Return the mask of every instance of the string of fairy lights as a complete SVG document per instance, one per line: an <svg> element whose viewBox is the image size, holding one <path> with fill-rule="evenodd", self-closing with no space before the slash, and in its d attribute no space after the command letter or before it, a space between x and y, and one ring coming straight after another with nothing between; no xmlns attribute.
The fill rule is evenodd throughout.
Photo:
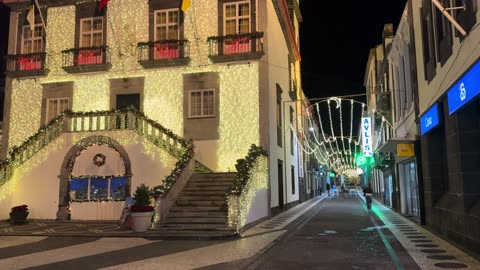
<svg viewBox="0 0 480 270"><path fill-rule="evenodd" d="M306 109L306 113L302 114L306 119L310 128L306 131L301 130L293 132L300 143L300 148L306 155L314 155L320 164L325 165L337 172L356 169L355 157L361 153L362 134L360 133L362 117L372 117L373 145L375 149L381 144L386 127L392 128L386 117L377 111L373 110L367 110L367 104L352 99L335 97L331 97L315 103ZM295 131L293 124L289 127ZM297 132L303 140L298 138ZM314 110L317 113L310 113ZM359 136L354 136L357 132Z"/></svg>

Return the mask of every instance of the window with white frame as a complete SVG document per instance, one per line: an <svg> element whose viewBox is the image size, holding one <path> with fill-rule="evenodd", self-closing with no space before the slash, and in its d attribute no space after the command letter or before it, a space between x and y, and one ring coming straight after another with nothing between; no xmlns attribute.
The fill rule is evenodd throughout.
<svg viewBox="0 0 480 270"><path fill-rule="evenodd" d="M224 35L229 35L249 33L250 31L251 18L250 17L250 1L240 1L236 2L224 3Z"/></svg>
<svg viewBox="0 0 480 270"><path fill-rule="evenodd" d="M80 41L79 46L80 48L99 47L103 46L103 17L92 17L90 18L86 18L80 19ZM77 65L92 64L99 64L103 63L102 58L103 49L85 49L79 51L76 61Z"/></svg>
<svg viewBox="0 0 480 270"><path fill-rule="evenodd" d="M80 19L80 48L84 47L88 47L103 46L103 17L92 17L90 18L86 18Z"/></svg>
<svg viewBox="0 0 480 270"><path fill-rule="evenodd" d="M224 3L224 35L230 35L243 34L250 33L250 25L251 21L250 14L250 1L238 1L240 2ZM226 40L224 45L223 52L225 54L230 54L247 53L251 51L251 37L239 37Z"/></svg>
<svg viewBox="0 0 480 270"><path fill-rule="evenodd" d="M155 11L154 22L154 35L155 41L170 40L179 40L179 9L165 9ZM155 44L154 51L154 59L172 59L179 58L180 54L180 51L177 43L174 42L170 43L161 43Z"/></svg>
<svg viewBox="0 0 480 270"><path fill-rule="evenodd" d="M33 31L29 25L22 26L22 33L21 54L28 54L41 53L43 50L43 26L40 24L35 24ZM19 66L19 70L32 70L41 69L42 65L42 57L37 54L36 55L22 56L17 60Z"/></svg>
<svg viewBox="0 0 480 270"><path fill-rule="evenodd" d="M42 52L43 50L43 26L40 24L35 24L33 31L32 30L29 25L27 25L23 26L22 37L22 54L26 54Z"/></svg>
<svg viewBox="0 0 480 270"><path fill-rule="evenodd" d="M51 99L47 99L46 122L47 123L65 110L69 108L69 99L67 98L49 98Z"/></svg>
<svg viewBox="0 0 480 270"><path fill-rule="evenodd" d="M164 10L159 10L155 11L155 21L154 19L155 27L155 41L166 40L179 40L179 9L166 9Z"/></svg>
<svg viewBox="0 0 480 270"><path fill-rule="evenodd" d="M215 117L215 93L214 89L207 89L205 90L195 90L189 91L189 118L211 117Z"/></svg>

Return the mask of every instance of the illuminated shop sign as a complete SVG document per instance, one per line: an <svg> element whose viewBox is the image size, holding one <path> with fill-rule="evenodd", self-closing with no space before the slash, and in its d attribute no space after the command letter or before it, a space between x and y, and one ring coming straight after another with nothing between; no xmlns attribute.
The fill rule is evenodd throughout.
<svg viewBox="0 0 480 270"><path fill-rule="evenodd" d="M476 61L478 62L458 80L448 91L448 99L449 113L450 115L462 107L480 94L480 61Z"/></svg>
<svg viewBox="0 0 480 270"><path fill-rule="evenodd" d="M434 104L420 119L420 127L421 135L423 135L435 127L439 125L439 117L438 104Z"/></svg>
<svg viewBox="0 0 480 270"><path fill-rule="evenodd" d="M362 142L363 156L366 157L371 157L373 154L372 146L371 129L371 118L369 117L363 117L362 119L362 123L361 127L362 131Z"/></svg>

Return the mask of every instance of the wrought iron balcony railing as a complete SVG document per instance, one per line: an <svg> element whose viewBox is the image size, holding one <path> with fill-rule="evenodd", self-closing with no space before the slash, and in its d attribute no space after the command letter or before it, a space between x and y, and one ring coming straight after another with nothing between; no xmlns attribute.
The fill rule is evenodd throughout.
<svg viewBox="0 0 480 270"><path fill-rule="evenodd" d="M153 68L167 66L174 66L187 65L191 59L189 58L190 52L190 48L188 40L162 40L160 41L150 42L146 42L138 43L138 62L145 68Z"/></svg>
<svg viewBox="0 0 480 270"><path fill-rule="evenodd" d="M74 48L62 51L63 55L63 69L68 72L71 73L92 72L109 70L111 68L110 57L110 50L108 46L97 46L99 47L78 48Z"/></svg>
<svg viewBox="0 0 480 270"><path fill-rule="evenodd" d="M36 76L46 76L49 71L45 69L46 67L46 52L38 52L40 53L35 53L12 55L7 55L6 72L7 76L15 78L21 77Z"/></svg>
<svg viewBox="0 0 480 270"><path fill-rule="evenodd" d="M255 32L251 33L234 35L218 36L209 37L207 40L209 44L209 57L214 62L222 62L233 61L248 60L259 59L264 54L263 49L263 32Z"/></svg>

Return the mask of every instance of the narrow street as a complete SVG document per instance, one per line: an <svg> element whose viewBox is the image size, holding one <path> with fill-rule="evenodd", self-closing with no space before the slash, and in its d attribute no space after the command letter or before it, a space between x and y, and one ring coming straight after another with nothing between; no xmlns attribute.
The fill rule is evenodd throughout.
<svg viewBox="0 0 480 270"><path fill-rule="evenodd" d="M66 227L57 227L58 236L36 236L49 229L39 226L37 231L25 232L23 236L9 236L4 223L0 229L0 262L2 270L13 269L195 269L209 270L230 269L242 270L247 269L414 269L480 269L480 263L461 251L403 217L374 201L373 211L367 212L361 197L328 197L324 195L305 202L251 228L240 239L207 241L193 240L163 240L151 234L146 237L135 237L129 236L107 237L98 230L98 237L85 237L74 230L60 229Z"/></svg>

